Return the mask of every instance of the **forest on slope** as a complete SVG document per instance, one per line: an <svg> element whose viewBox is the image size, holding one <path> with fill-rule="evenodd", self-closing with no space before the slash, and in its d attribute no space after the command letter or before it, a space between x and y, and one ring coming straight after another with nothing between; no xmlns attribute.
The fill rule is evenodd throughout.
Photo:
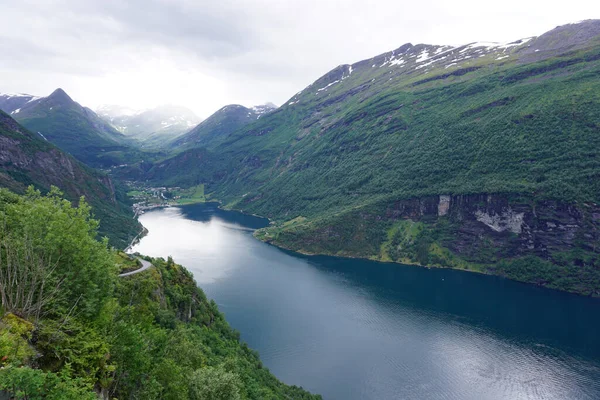
<svg viewBox="0 0 600 400"><path fill-rule="evenodd" d="M168 259L147 259L154 267L134 275L119 278L120 271L136 269L136 261L109 248L107 241L96 241L97 221L90 218L90 206L82 200L76 208L54 187L46 196L31 187L23 197L0 188L0 293L2 304L0 311L0 392L18 399L93 399L97 398L176 399L301 399L318 398L297 387L282 384L263 366L257 354L240 341L239 334L231 329L213 301L209 301L185 268Z"/></svg>

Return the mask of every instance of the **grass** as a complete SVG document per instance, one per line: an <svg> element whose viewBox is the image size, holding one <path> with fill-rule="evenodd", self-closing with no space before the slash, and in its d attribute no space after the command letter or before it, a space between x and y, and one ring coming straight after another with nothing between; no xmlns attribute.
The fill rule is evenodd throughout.
<svg viewBox="0 0 600 400"><path fill-rule="evenodd" d="M186 189L173 191L172 194L175 196L180 196L180 198L175 200L177 204L182 205L200 203L206 202L206 198L204 190L204 184L200 184L193 187Z"/></svg>
<svg viewBox="0 0 600 400"><path fill-rule="evenodd" d="M142 191L137 190L127 191L127 196L135 198L136 197L141 197L146 195L146 193Z"/></svg>

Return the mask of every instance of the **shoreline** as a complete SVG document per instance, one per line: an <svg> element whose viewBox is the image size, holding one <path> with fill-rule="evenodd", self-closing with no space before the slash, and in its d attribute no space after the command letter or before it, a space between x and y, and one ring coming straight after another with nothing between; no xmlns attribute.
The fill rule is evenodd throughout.
<svg viewBox="0 0 600 400"><path fill-rule="evenodd" d="M525 284L541 288L579 296L599 299L600 296L586 295L580 293L553 288L540 285L530 282L513 279L512 278L490 272L486 270L467 269L434 265L425 265L415 262L405 261L405 262L381 260L373 257L366 257L345 255L322 253L313 253L300 249L293 249L266 239L257 237L255 234L259 229L254 229L253 234L253 238L274 247L300 255L312 257L320 256L335 257L351 259L371 261L380 263L402 265L418 267L428 269L434 268L437 269L445 269L498 277ZM270 218L263 216L245 212L243 210L232 208L225 208L220 200L215 200L200 202L191 204L199 204L214 203L218 204L218 208L225 211L232 211L247 215L265 219L271 224L273 222Z"/></svg>
<svg viewBox="0 0 600 400"><path fill-rule="evenodd" d="M336 257L349 259L364 260L388 264L413 266L428 269L434 268L439 269L444 269L468 272L491 276L497 276L510 279L499 275L480 270L438 266L439 265L424 265L417 262L406 261L404 262L383 260L371 257L366 257L345 255L322 253L313 253L300 249L292 249L281 244L275 243L271 240L257 237L255 234L259 229L265 229L263 228L253 230L253 237L257 240L280 249L306 256L314 257L319 256ZM232 208L224 208L221 201L215 200L211 202L220 204L218 208L227 211L231 211L238 212L242 214L262 218L268 220L270 225L274 222L271 218L251 213L244 212L243 210ZM531 283L511 279L511 280L536 286L542 287L544 286L535 285ZM568 293L574 293L556 289L550 289Z"/></svg>
<svg viewBox="0 0 600 400"><path fill-rule="evenodd" d="M497 274L483 270L467 269L451 267L447 267L436 265L425 265L414 262L406 261L407 262L381 260L376 258L322 253L312 253L299 249L292 249L268 240L264 240L253 235L254 238L259 241L280 249L293 253L309 257L319 257L317 256L332 257L369 261L385 264L393 264L403 266L409 266L428 269L450 270L476 274L501 278L527 285L547 290L550 290L567 294L596 299L600 300L600 295L588 295L576 292L559 289L545 286L526 281L514 279L503 275Z"/></svg>
<svg viewBox="0 0 600 400"><path fill-rule="evenodd" d="M502 277L501 275L497 275L480 270L468 269L449 267L445 267L437 265L424 265L417 262L407 261L397 261L383 260L372 257L367 257L322 253L313 253L299 249L293 249L280 244L273 243L272 241L264 240L253 235L253 237L259 241L284 250L306 256L313 257L323 256L330 257L336 257L348 259L363 260L386 264L413 266L428 269L434 268L469 272L485 275Z"/></svg>

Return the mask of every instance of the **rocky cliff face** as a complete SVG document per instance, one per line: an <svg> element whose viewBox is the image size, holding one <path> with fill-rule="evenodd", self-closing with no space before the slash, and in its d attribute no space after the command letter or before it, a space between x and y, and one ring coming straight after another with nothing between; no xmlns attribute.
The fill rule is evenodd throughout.
<svg viewBox="0 0 600 400"><path fill-rule="evenodd" d="M324 219L313 221L300 217L280 225L276 225L258 232L259 238L286 248L312 254L324 254L367 258L386 261L463 269L506 276L510 278L554 288L585 294L600 295L600 206L592 203L572 203L535 199L531 196L511 194L474 194L470 195L441 195L399 200L366 207Z"/></svg>
<svg viewBox="0 0 600 400"><path fill-rule="evenodd" d="M539 201L500 194L478 194L454 196L444 195L415 199L397 201L386 208L384 218L391 221L403 219L433 223L444 216L454 225L456 236L446 244L455 253L471 259L478 259L477 250L483 242L491 242L498 255L513 256L535 255L549 260L554 253L579 248L594 252L600 252L600 207L596 204L569 204L556 201Z"/></svg>
<svg viewBox="0 0 600 400"><path fill-rule="evenodd" d="M85 169L73 159L57 148L38 139L22 128L13 120L6 117L1 121L7 129L12 130L14 137L0 136L0 164L4 173L6 182L2 182L7 186L15 187L30 184L34 184L46 189L52 185L60 187L68 196L76 198L81 196L92 197L97 197L105 201L114 202L115 195L112 183L107 176L96 174L95 178ZM23 179L26 175L27 179Z"/></svg>

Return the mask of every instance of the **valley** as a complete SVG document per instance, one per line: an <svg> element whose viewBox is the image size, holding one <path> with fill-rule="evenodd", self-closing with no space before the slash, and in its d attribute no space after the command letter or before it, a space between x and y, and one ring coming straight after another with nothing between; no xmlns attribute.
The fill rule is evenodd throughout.
<svg viewBox="0 0 600 400"><path fill-rule="evenodd" d="M472 43L460 46L443 46L407 43L393 51L331 70L278 108L271 104L253 107L227 105L189 129L197 117L181 107L160 107L142 112L116 106L101 107L98 114L77 104L60 88L46 98L24 95L0 96L0 107L24 124L91 167L103 166L115 182L125 182L136 195L135 214L155 207L218 200L226 208L269 217L273 225L258 231L256 236L275 245L308 254L325 254L477 271L595 297L600 294L600 243L598 211L599 125L600 21L589 20L558 27L542 35L503 43ZM94 141L69 139L68 130L81 122L93 129ZM158 129L171 124L176 131Z"/></svg>

